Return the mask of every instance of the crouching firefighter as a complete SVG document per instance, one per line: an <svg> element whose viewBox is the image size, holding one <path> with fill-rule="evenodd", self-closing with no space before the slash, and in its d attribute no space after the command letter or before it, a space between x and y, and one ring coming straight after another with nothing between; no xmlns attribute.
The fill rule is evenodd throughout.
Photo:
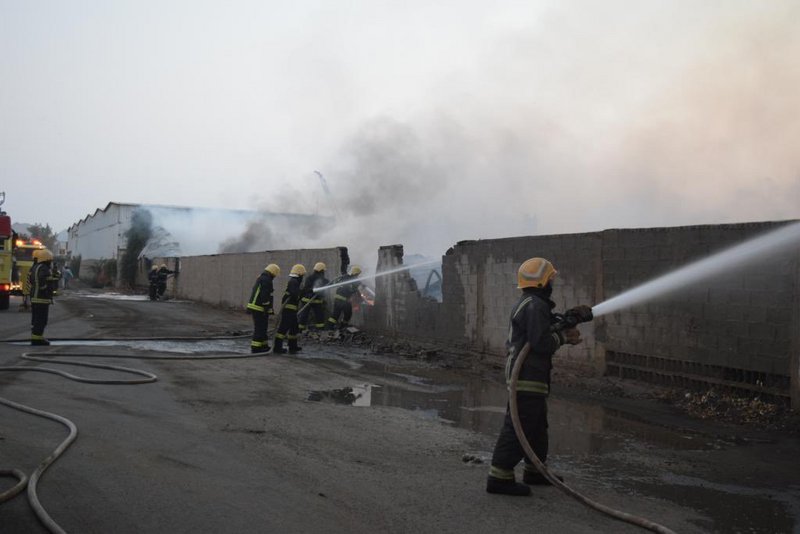
<svg viewBox="0 0 800 534"><path fill-rule="evenodd" d="M348 327L353 311L351 299L354 295L359 294L359 289L362 283L357 280L362 271L359 266L355 265L350 268L350 274L346 274L334 280L334 284L342 284L337 287L334 302L333 314L328 319L328 328L332 330L338 327L343 329ZM343 283L351 280L355 281L351 283Z"/></svg>
<svg viewBox="0 0 800 534"><path fill-rule="evenodd" d="M256 281L251 292L250 299L246 307L247 313L251 315L253 320L253 334L251 342L251 353L258 353L267 352L271 349L267 341L268 321L269 315L274 315L273 302L273 281L280 273L280 269L278 265L274 264L269 264L259 276Z"/></svg>
<svg viewBox="0 0 800 534"><path fill-rule="evenodd" d="M325 300L322 293L313 291L316 289L327 285L328 281L325 277L326 264L322 262L318 262L314 266L312 274L307 277L303 285L301 303L301 308L298 314L298 319L300 332L310 328L318 330L323 330L326 325L326 313ZM314 322L309 325L313 313Z"/></svg>
<svg viewBox="0 0 800 534"><path fill-rule="evenodd" d="M48 322L49 308L58 287L60 276L57 270L52 266L53 254L47 249L40 249L33 252L34 264L28 275L28 280L30 291L32 318L31 345L50 345L49 341L44 337L44 331Z"/></svg>
<svg viewBox="0 0 800 534"><path fill-rule="evenodd" d="M575 325L592 319L591 307L583 306L573 308L562 315L552 312L555 305L551 298L553 282L557 272L550 262L542 258L531 258L523 263L518 270L518 288L522 290L522 296L511 311L509 336L507 341L508 355L506 366L506 380L510 384L512 371L518 355L527 342L531 347L520 371L517 387L517 399L518 413L524 434L542 463L546 462L548 451L547 397L550 391L550 378L553 354L564 344L576 345L581 342L580 334ZM508 404L505 419L494 450L486 490L490 493L525 496L530 494L530 485L550 485L549 481L540 473L527 457L515 433ZM525 459L523 483L516 482L514 470L518 463Z"/></svg>
<svg viewBox="0 0 800 534"><path fill-rule="evenodd" d="M284 339L288 341L288 352L293 355L302 349L298 346L298 306L300 301L301 287L303 277L306 273L305 267L300 264L296 264L291 269L286 289L282 298L282 304L277 331L275 338L273 353L287 353L283 346Z"/></svg>

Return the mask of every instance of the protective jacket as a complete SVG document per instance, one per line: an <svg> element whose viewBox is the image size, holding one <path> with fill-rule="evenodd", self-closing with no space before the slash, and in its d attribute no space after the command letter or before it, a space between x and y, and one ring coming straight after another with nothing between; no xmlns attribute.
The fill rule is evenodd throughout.
<svg viewBox="0 0 800 534"><path fill-rule="evenodd" d="M51 304L59 280L58 271L51 268L50 262L43 262L41 263L36 263L31 269L28 276L28 280L30 289L31 304Z"/></svg>
<svg viewBox="0 0 800 534"><path fill-rule="evenodd" d="M336 294L336 300L340 299L349 300L353 295L357 293L360 282L354 282L350 284L344 284L337 287ZM355 275L345 274L334 281L334 283L338 283L345 282L349 280L355 279L359 276Z"/></svg>
<svg viewBox="0 0 800 534"><path fill-rule="evenodd" d="M302 288L302 296L305 303L311 300L319 300L319 302L323 302L322 296L315 293L313 289L327 285L328 281L326 280L324 271L314 271L306 278Z"/></svg>
<svg viewBox="0 0 800 534"><path fill-rule="evenodd" d="M260 274L253 287L249 301L246 307L249 311L264 312L268 314L274 314L273 305L273 275L265 271Z"/></svg>
<svg viewBox="0 0 800 534"><path fill-rule="evenodd" d="M301 277L290 274L286 289L282 297L282 306L283 310L288 311L297 312L300 299L301 289Z"/></svg>
<svg viewBox="0 0 800 534"><path fill-rule="evenodd" d="M160 267L157 272L157 282L165 284L169 274L175 274L175 271L170 270L165 267Z"/></svg>
<svg viewBox="0 0 800 534"><path fill-rule="evenodd" d="M509 335L507 341L508 356L506 364L506 380L510 382L512 370L518 354L526 343L530 343L531 350L524 363L519 375L518 392L532 395L547 396L550 390L550 378L553 354L565 342L561 332L553 331L552 327L556 320L552 310L555 306L546 289L534 288L526 288L511 313Z"/></svg>

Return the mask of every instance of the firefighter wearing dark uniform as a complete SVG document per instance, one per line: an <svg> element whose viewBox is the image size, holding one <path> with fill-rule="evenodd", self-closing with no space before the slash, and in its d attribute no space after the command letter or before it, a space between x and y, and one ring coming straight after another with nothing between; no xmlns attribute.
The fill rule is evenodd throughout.
<svg viewBox="0 0 800 534"><path fill-rule="evenodd" d="M153 301L158 299L158 266L153 265L148 275L149 287L149 299Z"/></svg>
<svg viewBox="0 0 800 534"><path fill-rule="evenodd" d="M157 272L157 295L158 299L162 299L167 287L167 282L168 276L176 272L168 269L165 264L161 264Z"/></svg>
<svg viewBox="0 0 800 534"><path fill-rule="evenodd" d="M250 298L246 307L247 313L251 315L253 320L253 334L251 342L251 353L257 353L268 352L270 347L267 341L268 321L269 315L274 315L273 302L273 281L280 273L280 269L278 265L274 264L269 264L259 276L256 281L253 287Z"/></svg>
<svg viewBox="0 0 800 534"><path fill-rule="evenodd" d="M59 272L52 267L53 254L47 249L40 249L33 252L34 263L28 275L28 282L30 289L30 293L32 317L31 345L50 345L49 341L44 337L44 331L48 322L49 308L59 283Z"/></svg>
<svg viewBox="0 0 800 534"><path fill-rule="evenodd" d="M564 344L578 344L581 340L577 328L559 330L554 328L558 320L552 311L555 305L551 298L553 280L557 272L549 261L541 258L531 258L522 264L518 271L518 288L522 290L522 295L512 310L507 348L506 379L510 383L511 373L518 354L526 343L530 344L531 349L520 371L517 389L518 412L524 433L539 459L544 463L547 459L548 447L547 397L549 393L552 358L557 349ZM530 495L529 485L545 485L550 483L530 462L516 436L508 405L505 420L495 447L486 488L487 492L514 495ZM525 462L523 484L515 481L514 468L523 458Z"/></svg>
<svg viewBox="0 0 800 534"><path fill-rule="evenodd" d="M321 330L325 328L326 324L325 314L326 316L325 300L322 293L313 291L328 284L325 274L326 267L325 263L319 262L314 265L312 274L306 278L303 285L301 303L301 309L298 314L299 330L303 331L309 328L309 322L313 313L314 321L310 326L313 329Z"/></svg>
<svg viewBox="0 0 800 534"><path fill-rule="evenodd" d="M334 300L334 306L332 315L328 319L328 328L332 330L337 328L346 328L352 316L352 308L351 297L359 292L360 282L358 281L348 284L343 282L350 280L356 280L361 273L361 268L355 264L350 270L350 274L346 274L334 281L334 284L343 283L336 288L336 292Z"/></svg>
<svg viewBox="0 0 800 534"><path fill-rule="evenodd" d="M286 351L283 347L284 340L288 341L289 354L294 354L302 350L298 345L298 320L297 315L299 307L302 280L307 271L302 264L296 264L291 269L286 289L282 298L282 306L274 346L273 353L285 353Z"/></svg>

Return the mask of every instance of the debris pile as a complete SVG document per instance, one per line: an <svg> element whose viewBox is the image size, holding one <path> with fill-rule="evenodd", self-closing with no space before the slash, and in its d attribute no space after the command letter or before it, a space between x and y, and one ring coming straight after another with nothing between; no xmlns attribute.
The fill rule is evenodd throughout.
<svg viewBox="0 0 800 534"><path fill-rule="evenodd" d="M800 434L800 414L794 413L786 406L766 401L758 397L750 398L717 391L712 389L704 392L686 393L676 400L675 404L692 416L703 419L712 419L738 424L751 425L770 430L782 430Z"/></svg>

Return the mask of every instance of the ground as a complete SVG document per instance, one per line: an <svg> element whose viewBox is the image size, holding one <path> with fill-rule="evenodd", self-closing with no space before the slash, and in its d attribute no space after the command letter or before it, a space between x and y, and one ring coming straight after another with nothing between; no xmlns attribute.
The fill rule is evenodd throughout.
<svg viewBox="0 0 800 534"><path fill-rule="evenodd" d="M157 382L138 385L85 384L41 372L0 372L0 397L67 417L79 427L78 439L39 481L39 499L49 515L68 532L350 532L634 532L642 530L593 511L554 488L536 488L529 499L487 495L484 491L487 464L505 409L506 393L494 361L436 347L361 335L337 341L306 338L302 355L248 357L250 320L243 312L178 301L150 302L141 297L73 289L57 299L46 334L63 341L46 349L8 342L29 336L29 314L16 312L16 301L0 318L0 366L56 367L83 376L130 379L119 372L21 360L23 353L43 354L55 361L58 354L78 354L70 358L146 370L158 376ZM550 399L551 465L574 488L603 504L656 521L678 532L796 532L800 523L800 469L795 457L800 441L793 434L692 417L647 393L648 386L591 378L563 366L556 377L561 385ZM64 440L66 429L56 423L0 405L0 469L17 467L28 474ZM23 494L0 506L2 532L45 532ZM189 356L227 356L223 359L191 360ZM0 479L0 491L14 484L11 478Z"/></svg>

